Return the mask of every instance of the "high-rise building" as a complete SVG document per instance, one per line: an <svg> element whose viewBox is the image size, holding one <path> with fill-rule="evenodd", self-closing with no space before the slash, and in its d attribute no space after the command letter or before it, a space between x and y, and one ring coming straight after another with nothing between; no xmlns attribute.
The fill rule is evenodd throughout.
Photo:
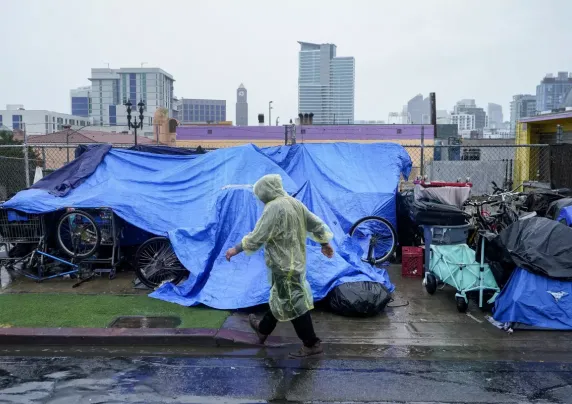
<svg viewBox="0 0 572 404"><path fill-rule="evenodd" d="M536 115L537 103L536 96L528 94L513 95L513 100L510 105L510 130L513 135L516 131L516 125L518 121L522 118L531 117Z"/></svg>
<svg viewBox="0 0 572 404"><path fill-rule="evenodd" d="M409 118L411 124L430 124L430 101L428 97L424 98L422 94L418 94L410 100L408 102L407 106L407 110Z"/></svg>
<svg viewBox="0 0 572 404"><path fill-rule="evenodd" d="M485 128L486 124L486 113L483 108L477 107L474 99L464 99L459 101L458 101L454 107L451 117L451 123L457 123L459 127L459 130L481 130Z"/></svg>
<svg viewBox="0 0 572 404"><path fill-rule="evenodd" d="M336 56L337 48L335 44L317 44L305 42L298 42L301 46L299 53L298 106L299 113L313 113L313 124L352 124L354 120L355 74L355 59L351 57L340 57Z"/></svg>
<svg viewBox="0 0 572 404"><path fill-rule="evenodd" d="M537 87L536 90L536 111L538 112L549 111L560 108L567 94L572 88L572 73L564 72L558 72L556 77L551 74L547 74Z"/></svg>
<svg viewBox="0 0 572 404"><path fill-rule="evenodd" d="M71 106L71 114L76 116L89 117L91 112L91 86L85 86L70 90Z"/></svg>
<svg viewBox="0 0 572 404"><path fill-rule="evenodd" d="M169 116L174 116L173 105L173 86L174 80L171 75L159 68L122 68L118 69L100 68L93 68L89 79L91 83L91 111L89 115L92 119L94 125L111 126L127 126L125 103L129 100L133 105L132 109L137 110L137 105L142 100L145 104L145 120L144 125L148 126L152 135L153 131L150 127L155 111L159 108L166 108L169 112ZM79 105L83 108L84 100ZM138 115L138 111L131 115ZM73 94L72 96L72 109L73 107Z"/></svg>
<svg viewBox="0 0 572 404"><path fill-rule="evenodd" d="M236 112L236 116L235 118L236 122L236 126L248 126L248 109L247 94L247 90L242 83L241 83L237 90Z"/></svg>
<svg viewBox="0 0 572 404"><path fill-rule="evenodd" d="M493 103L489 103L487 109L488 121L488 125L485 125L489 128L501 128L504 121L503 117L502 106L498 104Z"/></svg>
<svg viewBox="0 0 572 404"><path fill-rule="evenodd" d="M181 98L175 102L175 113L174 117L182 124L191 123L217 123L226 121L226 100L196 99L191 99Z"/></svg>

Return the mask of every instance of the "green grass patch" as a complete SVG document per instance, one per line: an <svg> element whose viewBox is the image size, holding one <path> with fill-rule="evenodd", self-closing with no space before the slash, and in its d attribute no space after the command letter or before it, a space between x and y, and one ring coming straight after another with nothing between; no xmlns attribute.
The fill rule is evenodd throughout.
<svg viewBox="0 0 572 404"><path fill-rule="evenodd" d="M78 295L63 294L6 294L0 296L0 328L13 327L88 327L105 328L118 316L177 316L181 318L181 324L178 328L219 328L223 323L230 313L226 311L210 309L201 307L186 307L143 296Z"/></svg>

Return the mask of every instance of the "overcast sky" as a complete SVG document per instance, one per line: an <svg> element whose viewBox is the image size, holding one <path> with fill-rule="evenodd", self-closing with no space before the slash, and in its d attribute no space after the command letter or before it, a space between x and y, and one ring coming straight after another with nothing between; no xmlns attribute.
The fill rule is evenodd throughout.
<svg viewBox="0 0 572 404"><path fill-rule="evenodd" d="M282 123L297 114L297 41L337 44L339 56L355 56L356 62L355 119L386 120L390 111L400 111L407 100L419 93L437 92L438 109L451 109L456 100L473 97L482 108L489 102L502 103L506 121L509 117L508 106L513 93L535 93L535 86L546 73L572 70L572 0L483 0L479 1L437 0L344 0L281 0L218 0L214 1L176 0L0 0L1 16L0 110L7 104L24 104L26 108L71 112L69 89L88 84L91 67L138 67L144 61L147 67L160 67L174 76L177 97L227 99L227 119L235 120L236 89L242 81L249 92L249 121L254 125L259 112L267 113L268 101L274 100L273 120L279 115Z"/></svg>

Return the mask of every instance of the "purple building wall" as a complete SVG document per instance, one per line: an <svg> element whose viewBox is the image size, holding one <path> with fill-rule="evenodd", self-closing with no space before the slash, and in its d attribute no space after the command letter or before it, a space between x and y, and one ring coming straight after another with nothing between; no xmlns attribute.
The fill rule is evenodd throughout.
<svg viewBox="0 0 572 404"><path fill-rule="evenodd" d="M430 140L434 137L433 125L327 125L313 126L297 126L296 134L298 142L326 140L340 141L373 140L420 140L421 132L423 127L425 139ZM246 127L228 126L182 126L177 128L177 141L189 141L210 139L215 140L284 140L285 130L283 126L250 126Z"/></svg>

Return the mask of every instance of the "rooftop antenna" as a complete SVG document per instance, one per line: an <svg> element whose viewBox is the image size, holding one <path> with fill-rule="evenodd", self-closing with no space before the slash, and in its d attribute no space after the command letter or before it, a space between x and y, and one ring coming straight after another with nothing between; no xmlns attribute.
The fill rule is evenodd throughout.
<svg viewBox="0 0 572 404"><path fill-rule="evenodd" d="M110 69L110 63L105 63L103 64L107 64L107 68Z"/></svg>

